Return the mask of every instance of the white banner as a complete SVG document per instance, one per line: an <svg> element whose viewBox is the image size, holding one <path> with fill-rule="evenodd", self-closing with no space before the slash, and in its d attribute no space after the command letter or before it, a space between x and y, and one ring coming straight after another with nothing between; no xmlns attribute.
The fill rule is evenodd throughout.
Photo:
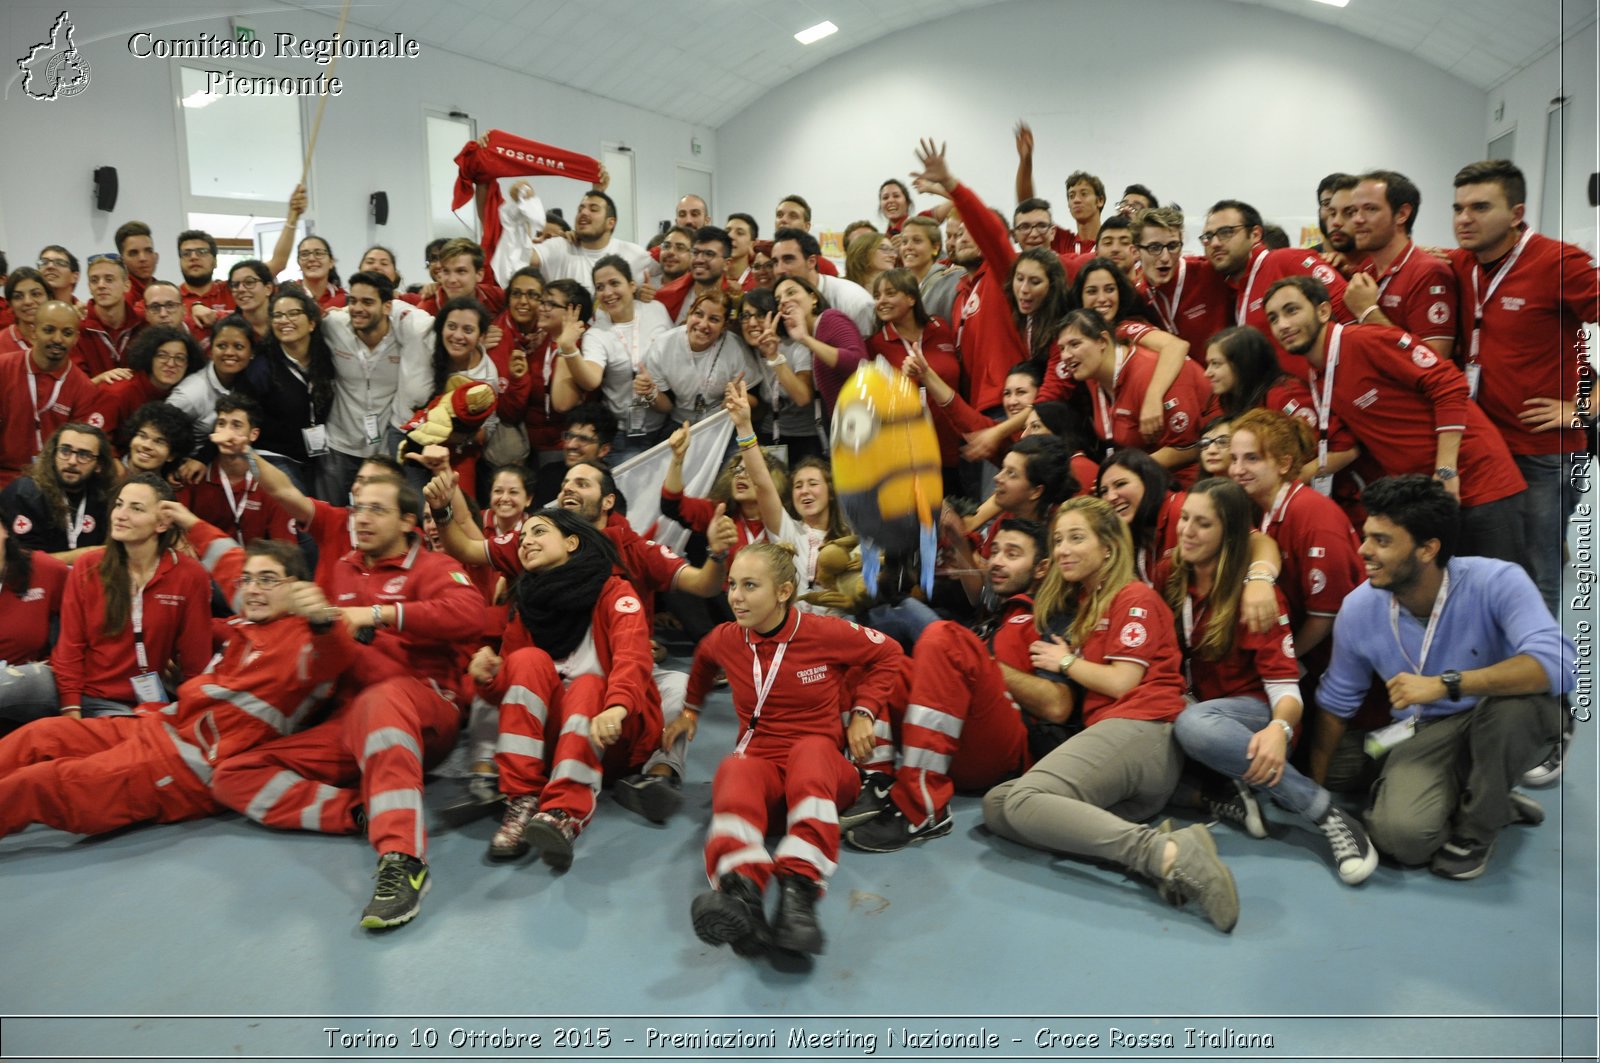
<svg viewBox="0 0 1600 1063"><path fill-rule="evenodd" d="M679 552L686 546L691 532L680 524L661 516L661 487L672 459L671 446L664 441L650 449L623 462L613 470L613 477L627 504L627 519L636 532ZM706 497L719 474L733 431L732 419L726 411L718 410L691 425L691 437L683 469L684 495Z"/></svg>

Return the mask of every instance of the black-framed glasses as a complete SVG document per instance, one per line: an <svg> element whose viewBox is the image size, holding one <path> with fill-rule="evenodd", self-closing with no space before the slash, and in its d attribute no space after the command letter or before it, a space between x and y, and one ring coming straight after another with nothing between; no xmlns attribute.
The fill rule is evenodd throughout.
<svg viewBox="0 0 1600 1063"><path fill-rule="evenodd" d="M55 454L59 457L64 457L74 462L92 463L98 460L98 452L90 451L62 443L58 443Z"/></svg>
<svg viewBox="0 0 1600 1063"><path fill-rule="evenodd" d="M1225 242L1233 238L1235 234L1245 230L1248 226L1242 225L1219 226L1215 229L1200 233L1199 240L1202 245L1208 244L1214 241Z"/></svg>
<svg viewBox="0 0 1600 1063"><path fill-rule="evenodd" d="M167 301L163 302L147 302L145 305L147 310L162 313L178 310L182 307L181 301Z"/></svg>
<svg viewBox="0 0 1600 1063"><path fill-rule="evenodd" d="M1029 232L1036 233L1043 233L1049 230L1053 227L1053 222L1034 222L1032 223L1018 223L1014 225L1014 232L1021 233Z"/></svg>
<svg viewBox="0 0 1600 1063"><path fill-rule="evenodd" d="M238 578L237 582L242 588L253 584L265 590L270 590L281 585L293 582L289 577L268 573L255 574L243 573Z"/></svg>
<svg viewBox="0 0 1600 1063"><path fill-rule="evenodd" d="M1154 242L1138 245L1138 249L1154 257L1158 256L1163 253L1177 254L1182 248L1182 241L1178 240L1163 242Z"/></svg>
<svg viewBox="0 0 1600 1063"><path fill-rule="evenodd" d="M722 252L718 249L691 249L691 259L710 259L719 257L723 257Z"/></svg>
<svg viewBox="0 0 1600 1063"><path fill-rule="evenodd" d="M398 512L394 507L389 507L374 503L354 503L349 507L351 513L355 515L366 514L380 516Z"/></svg>
<svg viewBox="0 0 1600 1063"><path fill-rule="evenodd" d="M539 305L547 309L556 310L561 310L566 309L569 304L556 301L548 297L542 297L539 301Z"/></svg>
<svg viewBox="0 0 1600 1063"><path fill-rule="evenodd" d="M47 268L56 267L67 269L71 269L71 264L70 260L63 258L41 256L37 261L36 268L43 270Z"/></svg>
<svg viewBox="0 0 1600 1063"><path fill-rule="evenodd" d="M259 277L251 276L237 281L230 281L228 285L230 290L239 291L250 291L265 286Z"/></svg>
<svg viewBox="0 0 1600 1063"><path fill-rule="evenodd" d="M287 321L307 316L305 310L300 308L295 308L290 310L273 312L270 316L270 319L275 322Z"/></svg>
<svg viewBox="0 0 1600 1063"><path fill-rule="evenodd" d="M1228 446L1231 440L1231 434L1218 434L1201 438L1198 442L1199 448L1206 449L1215 446L1223 447Z"/></svg>
<svg viewBox="0 0 1600 1063"><path fill-rule="evenodd" d="M507 294L509 301L530 301L538 303L542 302L542 293L536 290L530 289L511 289Z"/></svg>
<svg viewBox="0 0 1600 1063"><path fill-rule="evenodd" d="M185 352L158 352L152 356L152 363L163 363L173 365L187 365L189 355Z"/></svg>
<svg viewBox="0 0 1600 1063"><path fill-rule="evenodd" d="M317 260L331 258L330 252L322 249L305 249L298 252L298 258L303 261L310 260Z"/></svg>
<svg viewBox="0 0 1600 1063"><path fill-rule="evenodd" d="M214 254L210 247L202 246L198 247L180 248L178 252L180 258L199 258Z"/></svg>
<svg viewBox="0 0 1600 1063"><path fill-rule="evenodd" d="M568 430L562 433L562 439L567 442L577 442L586 445L592 445L598 442L598 437Z"/></svg>

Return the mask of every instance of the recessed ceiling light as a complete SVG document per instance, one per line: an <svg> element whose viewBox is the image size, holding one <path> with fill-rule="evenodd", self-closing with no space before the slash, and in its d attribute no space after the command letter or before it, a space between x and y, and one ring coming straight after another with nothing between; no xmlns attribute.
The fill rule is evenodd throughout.
<svg viewBox="0 0 1600 1063"><path fill-rule="evenodd" d="M1317 2L1331 6L1341 8L1348 6L1350 0L1314 0Z"/></svg>
<svg viewBox="0 0 1600 1063"><path fill-rule="evenodd" d="M203 108L217 101L218 96L203 90L197 90L182 98L181 103L183 107L191 109Z"/></svg>
<svg viewBox="0 0 1600 1063"><path fill-rule="evenodd" d="M830 21L824 21L820 23L794 34L795 39L804 45L808 45L838 32L838 27Z"/></svg>

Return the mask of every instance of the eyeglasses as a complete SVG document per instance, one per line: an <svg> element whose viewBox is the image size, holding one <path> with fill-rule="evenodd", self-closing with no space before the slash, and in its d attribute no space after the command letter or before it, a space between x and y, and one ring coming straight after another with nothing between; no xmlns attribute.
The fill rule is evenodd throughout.
<svg viewBox="0 0 1600 1063"><path fill-rule="evenodd" d="M1220 434L1201 438L1198 444L1202 450L1215 446L1221 447L1229 445L1231 438L1231 434Z"/></svg>
<svg viewBox="0 0 1600 1063"><path fill-rule="evenodd" d="M98 253L89 256L87 260L87 265L91 266L99 262L106 261L112 262L120 264L123 261L121 255L116 253Z"/></svg>
<svg viewBox="0 0 1600 1063"><path fill-rule="evenodd" d="M722 252L717 249L693 249L691 252L691 259L708 259L722 257Z"/></svg>
<svg viewBox="0 0 1600 1063"><path fill-rule="evenodd" d="M680 254L686 253L691 251L691 247L686 244L668 242L661 245L662 250L669 251Z"/></svg>
<svg viewBox="0 0 1600 1063"><path fill-rule="evenodd" d="M1210 244L1214 241L1225 242L1232 239L1234 235L1246 229L1245 225L1233 225L1229 226L1223 226L1201 233L1199 239L1202 245Z"/></svg>
<svg viewBox="0 0 1600 1063"><path fill-rule="evenodd" d="M268 573L256 574L244 573L239 576L237 581L239 586L244 587L252 585L258 586L265 590L270 590L278 586L293 582L289 577Z"/></svg>
<svg viewBox="0 0 1600 1063"><path fill-rule="evenodd" d="M181 258L198 258L213 254L209 247L200 247L180 248L178 253Z"/></svg>
<svg viewBox="0 0 1600 1063"><path fill-rule="evenodd" d="M170 312L179 309L183 304L179 301L169 301L165 302L146 302L146 310L161 313Z"/></svg>
<svg viewBox="0 0 1600 1063"><path fill-rule="evenodd" d="M1013 231L1017 233L1044 233L1053 227L1053 222L1035 222L1031 223L1019 223L1015 225Z"/></svg>
<svg viewBox="0 0 1600 1063"><path fill-rule="evenodd" d="M558 310L565 309L569 304L556 301L547 297L539 299L539 305L547 309Z"/></svg>
<svg viewBox="0 0 1600 1063"><path fill-rule="evenodd" d="M37 262L37 269L43 269L55 267L70 269L71 265L69 260L64 258L48 257L40 257Z"/></svg>
<svg viewBox="0 0 1600 1063"><path fill-rule="evenodd" d="M298 257L301 261L331 258L330 252L322 249L306 249L298 252Z"/></svg>
<svg viewBox="0 0 1600 1063"><path fill-rule="evenodd" d="M366 514L379 516L399 512L395 508L373 503L355 503L350 506L351 513L355 515Z"/></svg>
<svg viewBox="0 0 1600 1063"><path fill-rule="evenodd" d="M1138 201L1123 199L1116 204L1116 209L1120 212L1124 211L1131 212L1135 212L1139 210L1146 209L1146 204Z"/></svg>
<svg viewBox="0 0 1600 1063"><path fill-rule="evenodd" d="M1138 245L1138 249L1154 257L1160 256L1163 252L1173 254L1178 253L1182 247L1182 241L1174 240L1165 242L1154 242Z"/></svg>
<svg viewBox="0 0 1600 1063"><path fill-rule="evenodd" d="M598 437L572 431L566 431L562 433L562 440L569 442L577 442L586 445L592 445L598 442Z"/></svg>
<svg viewBox="0 0 1600 1063"><path fill-rule="evenodd" d="M508 300L513 301L525 301L542 302L542 293L533 289L513 289L508 292Z"/></svg>
<svg viewBox="0 0 1600 1063"><path fill-rule="evenodd" d="M272 312L270 317L273 322L287 321L306 316L306 312L303 309L297 308L291 310Z"/></svg>
<svg viewBox="0 0 1600 1063"><path fill-rule="evenodd" d="M187 352L178 352L174 353L164 352L158 352L152 358L153 363L162 363L172 365L178 365L187 364L188 358Z"/></svg>
<svg viewBox="0 0 1600 1063"><path fill-rule="evenodd" d="M263 282L257 277L252 276L238 281L231 281L228 286L231 290L238 291L248 291L263 287Z"/></svg>
<svg viewBox="0 0 1600 1063"><path fill-rule="evenodd" d="M92 463L97 461L99 456L97 451L90 451L58 443L56 450L56 456L66 458L75 463Z"/></svg>

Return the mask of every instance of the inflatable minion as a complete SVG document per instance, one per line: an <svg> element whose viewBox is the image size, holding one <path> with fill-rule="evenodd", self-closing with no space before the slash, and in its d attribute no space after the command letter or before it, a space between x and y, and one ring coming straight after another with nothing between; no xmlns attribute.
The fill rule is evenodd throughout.
<svg viewBox="0 0 1600 1063"><path fill-rule="evenodd" d="M836 400L832 427L831 456L835 491L844 513L861 538L862 574L868 589L876 586L881 550L904 554L920 548L922 585L931 594L937 546L936 516L943 501L939 443L917 387L881 357L861 365L842 387Z"/></svg>

